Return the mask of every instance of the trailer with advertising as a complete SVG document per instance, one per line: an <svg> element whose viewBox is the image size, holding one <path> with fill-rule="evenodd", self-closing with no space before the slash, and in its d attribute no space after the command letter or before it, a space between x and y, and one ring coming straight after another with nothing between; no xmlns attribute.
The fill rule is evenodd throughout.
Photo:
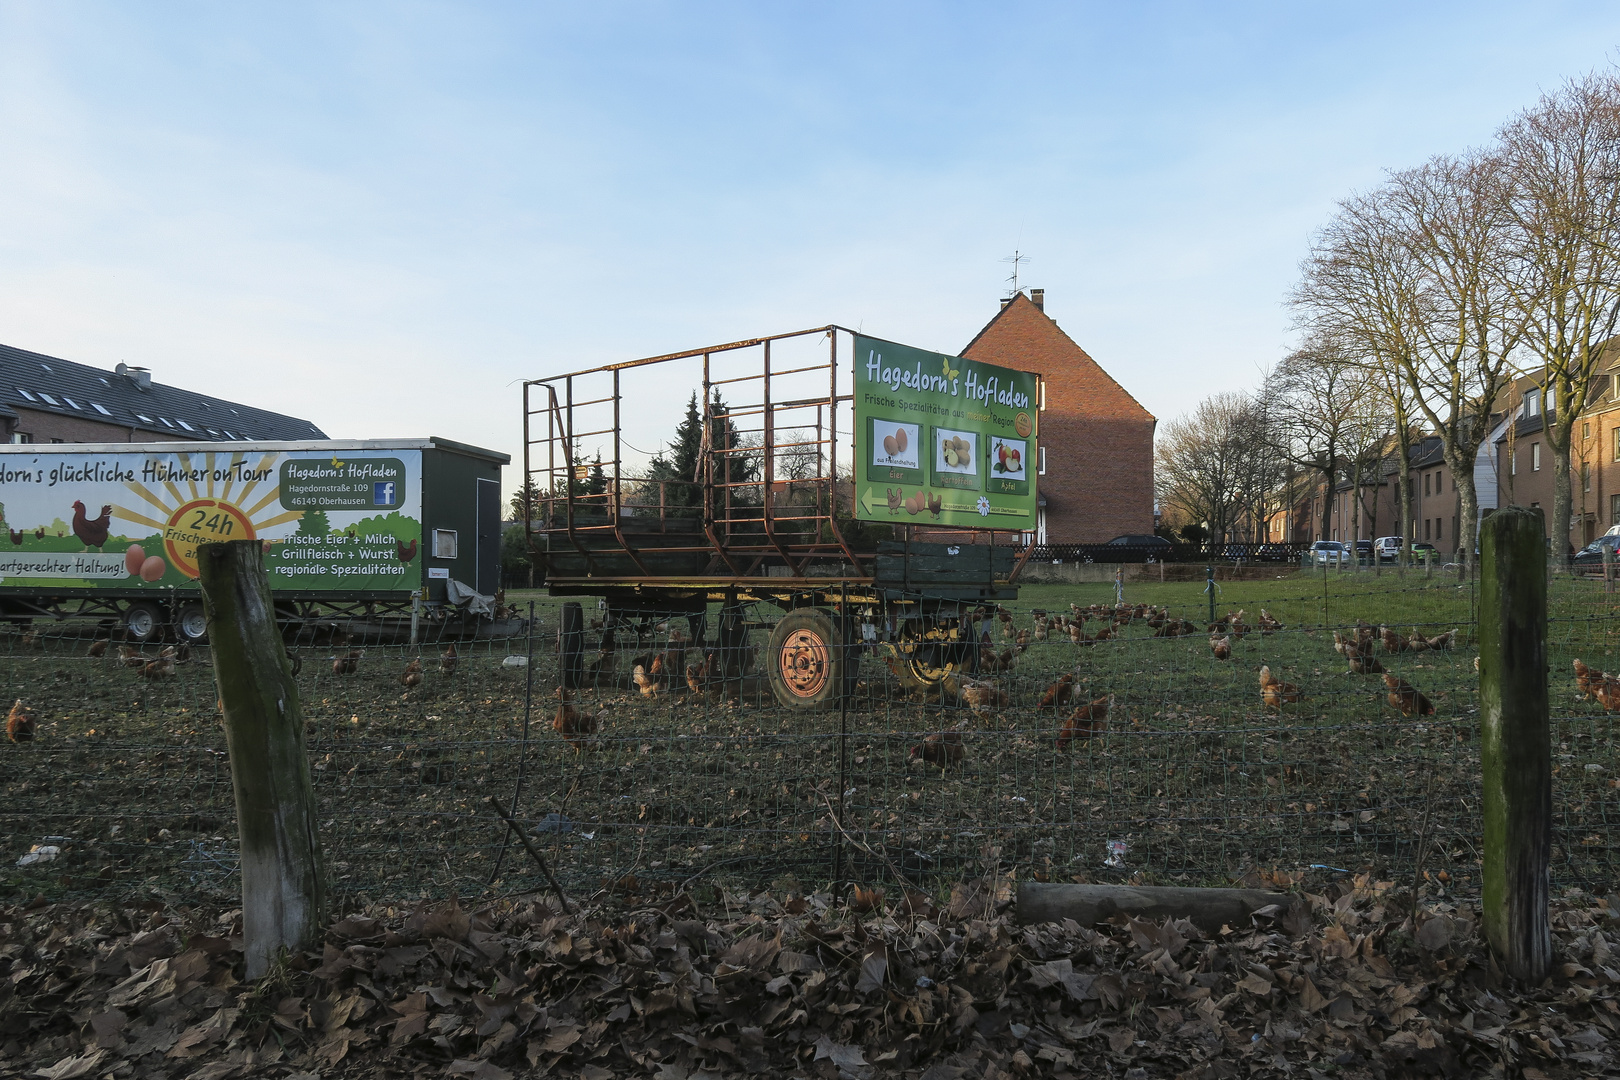
<svg viewBox="0 0 1620 1080"><path fill-rule="evenodd" d="M435 437L423 439L351 441L0 445L0 616L11 621L90 619L119 626L136 642L167 635L198 642L206 630L197 581L196 547L205 542L258 539L279 616L286 625L364 626L372 632L421 632L424 618L432 635L483 636L497 630L490 617L500 580L500 470L510 456Z"/></svg>
<svg viewBox="0 0 1620 1080"><path fill-rule="evenodd" d="M770 630L761 661L779 703L809 709L840 701L854 677L853 649L877 649L903 683L923 688L978 669L980 645L999 602L1016 598L1016 580L1033 540L1038 513L1035 475L1041 390L1039 375L889 342L835 325L542 377L524 383L526 525L531 551L552 596L598 598L604 655L616 649L615 636L645 626L650 618L686 617L691 648L753 658L749 629ZM626 437L625 422L688 394L694 395L679 441L657 450ZM583 612L565 603L560 641L564 685L578 685L586 653ZM772 624L751 614L762 604L784 613ZM715 634L708 625L709 605L718 605Z"/></svg>

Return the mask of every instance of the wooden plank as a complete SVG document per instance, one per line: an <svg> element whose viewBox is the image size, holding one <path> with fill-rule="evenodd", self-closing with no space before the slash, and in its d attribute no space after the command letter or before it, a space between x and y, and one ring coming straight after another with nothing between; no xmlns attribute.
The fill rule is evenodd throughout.
<svg viewBox="0 0 1620 1080"><path fill-rule="evenodd" d="M1072 919L1085 928L1121 915L1157 921L1169 918L1186 918L1203 931L1215 933L1224 925L1240 930L1250 925L1250 917L1257 911L1272 905L1286 908L1300 899L1289 894L1247 889L1143 887L1090 884L1021 882L1018 887L1016 909L1018 922L1028 925Z"/></svg>

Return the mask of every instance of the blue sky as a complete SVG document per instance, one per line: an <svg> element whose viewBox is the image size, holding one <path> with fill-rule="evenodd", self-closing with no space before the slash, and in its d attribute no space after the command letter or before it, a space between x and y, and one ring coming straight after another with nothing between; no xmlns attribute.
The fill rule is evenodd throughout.
<svg viewBox="0 0 1620 1080"><path fill-rule="evenodd" d="M1477 144L1541 90L1618 58L1620 7L1610 4L719 4L118 4L0 1L0 342L95 364L145 363L159 379L311 418L336 438L441 435L521 453L519 379L831 321L938 351L958 351L995 312L1015 246L1032 255L1023 281L1047 289L1047 311L1163 422L1215 391L1250 385L1292 340L1284 298L1309 239L1337 199L1425 156ZM666 436L690 387L669 385L666 408L634 417L642 446Z"/></svg>

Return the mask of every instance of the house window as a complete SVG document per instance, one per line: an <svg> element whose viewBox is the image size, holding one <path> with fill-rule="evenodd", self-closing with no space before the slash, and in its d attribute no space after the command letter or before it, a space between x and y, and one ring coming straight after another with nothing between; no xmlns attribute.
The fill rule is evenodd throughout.
<svg viewBox="0 0 1620 1080"><path fill-rule="evenodd" d="M1541 467L1541 444L1538 442L1534 442L1531 447L1532 471L1539 471Z"/></svg>
<svg viewBox="0 0 1620 1080"><path fill-rule="evenodd" d="M1620 494L1613 494L1610 498L1610 524L1620 524Z"/></svg>
<svg viewBox="0 0 1620 1080"><path fill-rule="evenodd" d="M454 559L458 557L458 535L457 530L435 529L433 533L433 557L443 559Z"/></svg>
<svg viewBox="0 0 1620 1080"><path fill-rule="evenodd" d="M1589 464L1583 463L1581 467L1581 480L1583 492L1590 492L1591 488L1590 475L1590 468Z"/></svg>
<svg viewBox="0 0 1620 1080"><path fill-rule="evenodd" d="M1434 537L1436 541L1441 540L1442 536L1443 519L1441 518L1434 519L1435 530Z"/></svg>
<svg viewBox="0 0 1620 1080"><path fill-rule="evenodd" d="M1524 399L1524 416L1531 417L1539 415L1540 411L1540 393L1538 389L1526 392Z"/></svg>
<svg viewBox="0 0 1620 1080"><path fill-rule="evenodd" d="M1614 460L1620 461L1620 426L1616 426L1612 431L1613 441L1613 456ZM1617 379L1617 384L1620 384L1620 379Z"/></svg>
<svg viewBox="0 0 1620 1080"><path fill-rule="evenodd" d="M1516 475L1517 456L1516 449L1510 453L1509 460L1510 467L1509 471L1510 475ZM1620 443L1617 443L1617 450L1620 450ZM1620 454L1617 454L1617 459L1620 459Z"/></svg>
<svg viewBox="0 0 1620 1080"><path fill-rule="evenodd" d="M1589 422L1585 422L1582 426L1582 439L1590 438L1591 430L1591 426Z"/></svg>
<svg viewBox="0 0 1620 1080"><path fill-rule="evenodd" d="M1046 463L1045 446L1041 445L1037 447L1037 460L1038 464L1037 475L1046 475Z"/></svg>
<svg viewBox="0 0 1620 1080"><path fill-rule="evenodd" d="M1427 496L1430 494L1430 487L1431 485L1430 474L1426 473L1424 475L1424 495Z"/></svg>
<svg viewBox="0 0 1620 1080"><path fill-rule="evenodd" d="M13 432L10 438L10 442L14 444L23 444L32 443L34 440L31 433L23 432Z"/></svg>
<svg viewBox="0 0 1620 1080"><path fill-rule="evenodd" d="M1432 519L1424 518L1424 538L1426 542L1431 539L1431 529Z"/></svg>
<svg viewBox="0 0 1620 1080"><path fill-rule="evenodd" d="M50 441L53 444L61 444L65 442L65 440L61 438L51 438Z"/></svg>

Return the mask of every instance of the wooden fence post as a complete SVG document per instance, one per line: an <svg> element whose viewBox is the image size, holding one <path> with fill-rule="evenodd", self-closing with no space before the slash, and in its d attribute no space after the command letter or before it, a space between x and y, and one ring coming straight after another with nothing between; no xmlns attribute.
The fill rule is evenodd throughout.
<svg viewBox="0 0 1620 1080"><path fill-rule="evenodd" d="M217 688L222 704L238 818L246 975L251 980L264 975L283 948L297 950L315 941L324 911L324 875L317 826L317 812L306 752L303 721L297 689L278 627L257 539L199 545L197 557Z"/></svg>
<svg viewBox="0 0 1620 1080"><path fill-rule="evenodd" d="M1484 791L1483 914L1487 938L1504 970L1515 978L1538 984L1548 975L1552 956L1549 916L1551 821L1551 759L1547 659L1547 554L1542 511L1538 508L1511 507L1498 510L1483 521L1479 617L1481 738Z"/></svg>

